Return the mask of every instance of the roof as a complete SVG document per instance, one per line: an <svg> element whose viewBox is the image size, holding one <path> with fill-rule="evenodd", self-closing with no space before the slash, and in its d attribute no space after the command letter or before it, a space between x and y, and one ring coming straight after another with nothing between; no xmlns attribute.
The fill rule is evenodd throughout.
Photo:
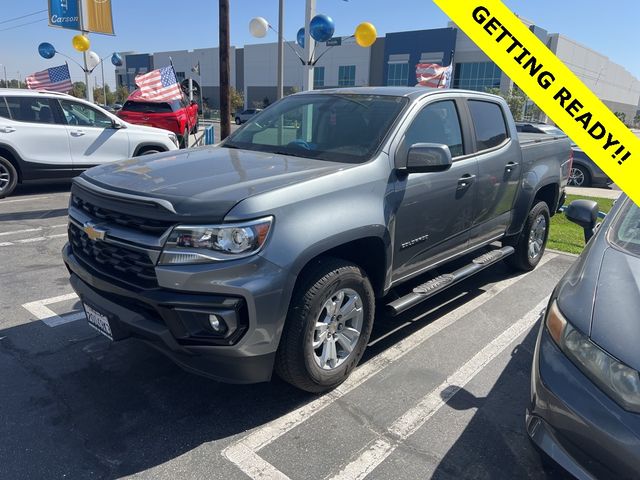
<svg viewBox="0 0 640 480"><path fill-rule="evenodd" d="M51 91L43 91L26 89L4 88L0 88L0 95L24 96L43 95L47 95L67 97L70 95Z"/></svg>
<svg viewBox="0 0 640 480"><path fill-rule="evenodd" d="M413 100L424 96L428 94L457 93L468 94L476 96L485 96L493 98L498 96L483 92L469 90L420 87L384 86L378 87L351 87L322 89L302 92L299 94L347 94L370 95L393 96L400 96L407 97Z"/></svg>

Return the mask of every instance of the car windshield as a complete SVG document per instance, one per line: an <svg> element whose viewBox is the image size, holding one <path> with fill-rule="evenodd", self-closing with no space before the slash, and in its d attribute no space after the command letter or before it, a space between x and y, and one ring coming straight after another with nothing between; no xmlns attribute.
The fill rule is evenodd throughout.
<svg viewBox="0 0 640 480"><path fill-rule="evenodd" d="M609 241L634 256L640 256L640 209L631 200L627 198L623 207L620 213L617 217L609 233Z"/></svg>
<svg viewBox="0 0 640 480"><path fill-rule="evenodd" d="M290 96L251 117L249 121L226 140L223 146L229 148L237 148L340 162L359 163L366 161L376 152L401 111L409 103L405 97L337 93L335 94L309 94Z"/></svg>
<svg viewBox="0 0 640 480"><path fill-rule="evenodd" d="M164 102L149 102L127 101L122 108L123 111L139 112L146 113L170 113L180 109L180 101Z"/></svg>

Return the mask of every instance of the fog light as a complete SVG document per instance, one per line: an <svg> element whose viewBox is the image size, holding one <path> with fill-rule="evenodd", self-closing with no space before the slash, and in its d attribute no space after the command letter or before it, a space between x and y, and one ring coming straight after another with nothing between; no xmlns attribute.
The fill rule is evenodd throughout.
<svg viewBox="0 0 640 480"><path fill-rule="evenodd" d="M210 314L209 317L209 321L210 325L214 332L221 334L225 333L227 329L226 325L223 319L218 316L214 314Z"/></svg>

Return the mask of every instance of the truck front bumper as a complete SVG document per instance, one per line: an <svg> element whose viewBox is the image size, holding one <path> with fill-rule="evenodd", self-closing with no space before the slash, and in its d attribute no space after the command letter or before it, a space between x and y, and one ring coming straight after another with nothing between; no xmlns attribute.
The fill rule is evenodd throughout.
<svg viewBox="0 0 640 480"><path fill-rule="evenodd" d="M196 291L173 290L163 287L146 290L135 289L98 273L75 257L70 247L66 245L63 250L64 261L71 274L70 283L83 303L97 310L108 318L115 341L130 338L141 340L162 352L185 370L229 383L256 383L270 380L277 346L285 317L288 300L283 289L277 287L282 274L275 265L260 259L254 260L253 269L261 269L263 274L274 282L249 281L254 290L225 282L223 274L211 280L206 290ZM230 333L224 336L215 335L208 323L209 315L215 315L224 322Z"/></svg>

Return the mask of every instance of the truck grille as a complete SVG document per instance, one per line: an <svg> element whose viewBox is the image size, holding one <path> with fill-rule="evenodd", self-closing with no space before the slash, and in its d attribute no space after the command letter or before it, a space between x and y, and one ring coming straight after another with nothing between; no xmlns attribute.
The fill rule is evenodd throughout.
<svg viewBox="0 0 640 480"><path fill-rule="evenodd" d="M139 217L103 208L95 205L86 200L81 198L74 194L71 199L71 205L76 208L83 211L97 221L114 224L134 230L150 233L162 234L175 223L170 222Z"/></svg>
<svg viewBox="0 0 640 480"><path fill-rule="evenodd" d="M73 253L79 260L95 270L122 281L147 289L158 287L154 265L147 254L106 242L90 240L86 233L74 224L70 222L68 233Z"/></svg>

